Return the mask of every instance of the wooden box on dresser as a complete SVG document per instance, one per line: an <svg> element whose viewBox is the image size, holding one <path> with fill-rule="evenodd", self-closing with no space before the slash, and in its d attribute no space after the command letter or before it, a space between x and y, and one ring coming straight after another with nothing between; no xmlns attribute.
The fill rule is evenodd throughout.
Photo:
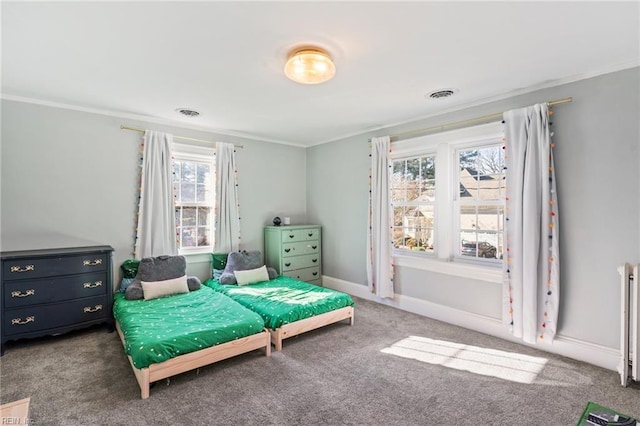
<svg viewBox="0 0 640 426"><path fill-rule="evenodd" d="M0 253L2 268L0 303L2 310L2 317L0 325L1 355L7 341L58 334L100 323L107 323L109 331L113 330L112 256L113 248L109 246L86 246L82 247L7 251Z"/></svg>
<svg viewBox="0 0 640 426"><path fill-rule="evenodd" d="M265 226L265 261L268 266L275 268L279 275L288 276L317 285L322 285L321 252L321 227L316 225L294 225L290 226Z"/></svg>

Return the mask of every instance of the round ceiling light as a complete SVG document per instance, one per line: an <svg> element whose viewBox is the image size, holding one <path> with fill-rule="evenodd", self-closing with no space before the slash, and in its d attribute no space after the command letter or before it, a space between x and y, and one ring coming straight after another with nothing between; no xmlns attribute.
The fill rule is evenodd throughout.
<svg viewBox="0 0 640 426"><path fill-rule="evenodd" d="M285 75L293 81L303 84L317 84L325 82L331 79L335 74L336 69L334 64L328 53L320 49L315 48L305 48L294 51L289 57L284 68Z"/></svg>

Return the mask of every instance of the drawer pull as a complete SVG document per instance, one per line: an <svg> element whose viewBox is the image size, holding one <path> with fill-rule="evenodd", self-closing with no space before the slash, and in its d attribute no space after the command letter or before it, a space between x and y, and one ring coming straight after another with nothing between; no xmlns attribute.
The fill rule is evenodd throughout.
<svg viewBox="0 0 640 426"><path fill-rule="evenodd" d="M291 234L289 234L289 238L294 238L295 235Z"/></svg>
<svg viewBox="0 0 640 426"><path fill-rule="evenodd" d="M316 258L317 259L312 259L312 262L315 263L319 260Z"/></svg>
<svg viewBox="0 0 640 426"><path fill-rule="evenodd" d="M95 305L95 307L84 307L83 313L93 313L102 310L102 305L98 304L99 305Z"/></svg>
<svg viewBox="0 0 640 426"><path fill-rule="evenodd" d="M21 297L19 298L35 295L35 290L33 289L28 289L23 293L20 291L12 291L11 296L12 297Z"/></svg>
<svg viewBox="0 0 640 426"><path fill-rule="evenodd" d="M30 317L26 317L24 321L20 318L15 318L11 320L11 324L14 325L24 325L33 322L35 322L35 316L28 316Z"/></svg>
<svg viewBox="0 0 640 426"><path fill-rule="evenodd" d="M315 250L315 248L316 250L318 246L317 245L314 245L310 247Z"/></svg>
<svg viewBox="0 0 640 426"><path fill-rule="evenodd" d="M94 288L102 286L103 282L101 281L97 281L94 283L89 282L83 283L83 288Z"/></svg>
<svg viewBox="0 0 640 426"><path fill-rule="evenodd" d="M313 276L317 276L318 274L318 272L313 272L312 274Z"/></svg>
<svg viewBox="0 0 640 426"><path fill-rule="evenodd" d="M22 272L34 271L35 269L35 265L31 264L32 265L25 265L23 269L21 266L11 266L10 270L12 273L15 272L21 273Z"/></svg>
<svg viewBox="0 0 640 426"><path fill-rule="evenodd" d="M313 236L313 232L311 232L307 234L309 235L307 236L312 237Z"/></svg>
<svg viewBox="0 0 640 426"><path fill-rule="evenodd" d="M289 263L285 263L286 268L287 267L291 266L291 265L290 261Z"/></svg>
<svg viewBox="0 0 640 426"><path fill-rule="evenodd" d="M88 260L84 260L83 262L83 266L94 266L102 264L102 259L95 259L94 261Z"/></svg>
<svg viewBox="0 0 640 426"><path fill-rule="evenodd" d="M283 250L287 253L288 253L292 250L289 248L287 248Z"/></svg>

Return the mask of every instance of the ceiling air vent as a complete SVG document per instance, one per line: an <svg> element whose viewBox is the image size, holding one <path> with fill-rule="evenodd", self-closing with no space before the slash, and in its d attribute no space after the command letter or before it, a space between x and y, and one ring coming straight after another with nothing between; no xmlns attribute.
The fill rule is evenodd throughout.
<svg viewBox="0 0 640 426"><path fill-rule="evenodd" d="M441 89L429 93L425 96L431 99L442 99L447 98L452 96L457 91L454 89Z"/></svg>
<svg viewBox="0 0 640 426"><path fill-rule="evenodd" d="M182 115L189 117L196 117L200 115L200 113L194 110L192 110L184 108L179 108L175 111Z"/></svg>

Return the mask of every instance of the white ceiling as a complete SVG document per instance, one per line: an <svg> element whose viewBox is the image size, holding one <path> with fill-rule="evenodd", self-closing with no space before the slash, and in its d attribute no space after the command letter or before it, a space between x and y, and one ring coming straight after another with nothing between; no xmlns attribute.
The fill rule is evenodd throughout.
<svg viewBox="0 0 640 426"><path fill-rule="evenodd" d="M529 90L636 66L640 63L640 2L615 2L243 2L1 2L2 35L2 96L7 99L28 100L105 112L132 119L137 118L263 140L306 146L318 144L385 126L402 123ZM338 67L335 79L320 85L303 86L287 79L282 71L289 50L309 43L328 49ZM445 100L428 100L424 94L443 88L456 88L456 95ZM202 114L190 119L179 116L174 110L187 107Z"/></svg>

